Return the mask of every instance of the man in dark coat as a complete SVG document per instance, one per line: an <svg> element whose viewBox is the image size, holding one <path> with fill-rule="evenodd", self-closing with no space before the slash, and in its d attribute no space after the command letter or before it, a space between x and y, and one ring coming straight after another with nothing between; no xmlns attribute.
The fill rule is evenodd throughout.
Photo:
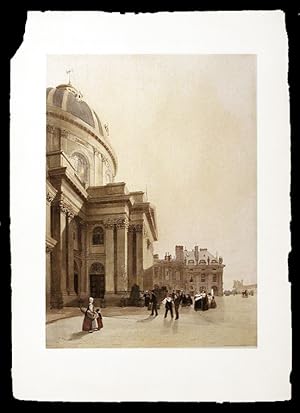
<svg viewBox="0 0 300 413"><path fill-rule="evenodd" d="M175 315L176 316L175 319L176 321L179 317L179 306L182 300L182 294L178 293L175 293L174 297L174 301Z"/></svg>
<svg viewBox="0 0 300 413"><path fill-rule="evenodd" d="M154 315L154 311L155 311L155 316L158 316L157 307L157 297L153 289L151 292L151 296L150 301L152 305L152 309L151 316L153 316Z"/></svg>
<svg viewBox="0 0 300 413"><path fill-rule="evenodd" d="M149 307L150 303L150 295L148 291L146 291L143 296L145 301L144 302L144 306L149 308L148 309L150 309Z"/></svg>

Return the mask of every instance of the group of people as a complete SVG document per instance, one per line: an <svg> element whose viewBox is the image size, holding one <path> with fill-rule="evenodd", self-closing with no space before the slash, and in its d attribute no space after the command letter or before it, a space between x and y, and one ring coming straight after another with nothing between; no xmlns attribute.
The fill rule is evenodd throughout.
<svg viewBox="0 0 300 413"><path fill-rule="evenodd" d="M202 291L201 293L196 293L194 297L194 307L195 311L199 311L200 310L205 311L209 309L210 308L216 308L216 302L213 294L209 293L207 295L206 291Z"/></svg>
<svg viewBox="0 0 300 413"><path fill-rule="evenodd" d="M164 318L167 318L169 312L172 319L174 318L174 311L175 313L175 320L179 320L179 310L180 306L191 306L193 303L191 296L183 291L178 292L174 290L172 293L166 293L165 297L161 300L157 291L151 290L150 292L146 291L144 295L145 300L145 304L151 312L151 316L158 316L158 304L160 300L165 308ZM82 328L83 331L87 331L91 333L95 331L99 331L103 326L102 316L99 309L95 309L93 297L90 297L87 309L79 308L84 314L84 318ZM216 302L213 294L203 291L194 295L194 310L197 311L201 310L204 311L210 308L216 308Z"/></svg>
<svg viewBox="0 0 300 413"><path fill-rule="evenodd" d="M175 312L175 320L179 319L179 306L191 306L193 303L192 298L189 294L185 294L183 291L179 292L173 290L172 294L168 292L162 302L165 308L164 318L167 318L169 311L172 319L174 315L173 308ZM210 308L216 308L216 302L213 294L209 293L208 295L204 290L203 292L195 294L194 299L194 310L197 311L201 310L204 311ZM151 316L158 316L158 299L156 291L152 290L150 293L146 292L144 296L145 296L145 304L151 312Z"/></svg>

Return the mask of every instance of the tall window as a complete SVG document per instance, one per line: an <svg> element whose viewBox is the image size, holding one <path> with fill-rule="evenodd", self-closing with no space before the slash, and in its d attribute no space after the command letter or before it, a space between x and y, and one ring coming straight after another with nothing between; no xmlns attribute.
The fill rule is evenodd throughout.
<svg viewBox="0 0 300 413"><path fill-rule="evenodd" d="M87 184L88 182L88 162L85 157L85 156L78 152L76 152L72 154L71 159L72 162L75 170L77 174L82 182Z"/></svg>
<svg viewBox="0 0 300 413"><path fill-rule="evenodd" d="M92 241L93 245L99 245L104 244L104 231L102 227L96 227L95 229L94 227Z"/></svg>
<svg viewBox="0 0 300 413"><path fill-rule="evenodd" d="M217 280L217 275L214 274L213 277L213 282L216 282Z"/></svg>
<svg viewBox="0 0 300 413"><path fill-rule="evenodd" d="M165 280L168 281L169 281L169 270L166 270L165 275Z"/></svg>

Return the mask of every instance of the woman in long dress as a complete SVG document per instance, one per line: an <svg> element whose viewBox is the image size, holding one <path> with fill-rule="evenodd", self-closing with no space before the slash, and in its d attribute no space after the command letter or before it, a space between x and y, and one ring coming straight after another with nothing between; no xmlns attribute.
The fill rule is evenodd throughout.
<svg viewBox="0 0 300 413"><path fill-rule="evenodd" d="M94 299L90 296L88 307L84 313L85 314L83 322L82 329L84 331L88 331L91 333L94 331L98 330L98 323L97 319L99 318L99 315L97 311L95 311L93 303Z"/></svg>
<svg viewBox="0 0 300 413"><path fill-rule="evenodd" d="M208 297L205 291L204 290L202 297L201 307L202 311L205 311L209 309L209 304Z"/></svg>
<svg viewBox="0 0 300 413"><path fill-rule="evenodd" d="M194 300L194 310L197 311L201 310L202 302L202 295L198 293L196 295L195 293Z"/></svg>

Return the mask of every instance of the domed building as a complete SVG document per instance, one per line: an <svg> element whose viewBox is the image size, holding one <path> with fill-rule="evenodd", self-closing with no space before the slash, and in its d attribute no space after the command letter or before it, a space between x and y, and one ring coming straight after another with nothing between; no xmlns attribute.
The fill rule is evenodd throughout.
<svg viewBox="0 0 300 413"><path fill-rule="evenodd" d="M78 305L79 300L85 300L89 295L97 299L105 298L106 303L115 302L124 291L130 291L133 284L138 284L142 290L144 276L153 266L153 242L157 240L157 230L155 209L146 199L143 191L129 192L124 182L115 182L118 164L117 157L112 146L107 125L103 124L95 111L88 105L79 91L69 83L60 85L55 88L47 88L47 142L46 146L47 166L47 202L46 255L47 259L46 298L47 308L60 308L66 305Z"/></svg>

